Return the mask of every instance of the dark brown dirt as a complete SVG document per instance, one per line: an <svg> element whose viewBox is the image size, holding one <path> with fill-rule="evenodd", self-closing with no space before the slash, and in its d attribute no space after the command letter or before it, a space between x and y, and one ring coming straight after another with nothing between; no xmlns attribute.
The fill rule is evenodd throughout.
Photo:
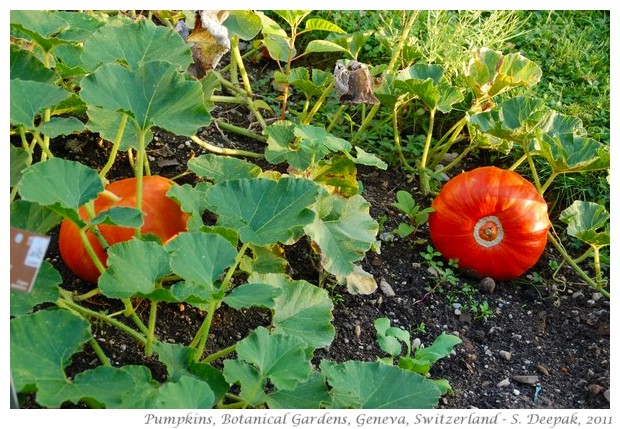
<svg viewBox="0 0 620 429"><path fill-rule="evenodd" d="M554 281L548 263L558 255L549 246L538 264L521 279L497 283L493 291L480 286L481 279L459 272L456 286L439 285L421 254L430 243L426 227L420 228L411 239L390 238L389 233L404 219L391 205L398 190L405 189L414 194L423 208L429 205L429 200L419 196L412 180L395 167L385 171L360 167L358 177L364 185L364 197L371 203L371 215L382 222L380 233L383 238L380 254L368 253L362 266L376 277L392 286L395 296L387 296L379 289L371 295L352 295L338 285L333 289L336 338L328 349L316 350L315 361L327 358L338 361L354 359L372 361L384 355L376 343L373 322L377 317L388 317L393 324L409 331L412 338L427 346L442 332L454 333L462 339L452 356L438 362L431 370L431 377L447 379L455 391L440 400L439 408L451 409L482 408L549 408L610 408L602 392L592 393L593 385L601 386L603 391L610 388L610 305L605 298L592 300L593 292L568 268L562 268ZM148 148L152 173L174 178L185 171L187 160L204 152L186 139L160 132ZM217 313L213 325L209 352L231 345L259 325L269 325L269 315L261 311L240 312L223 306ZM156 380L165 381L165 369L159 361L145 359L135 341L113 328L94 325L94 335L115 365L144 364L150 368ZM157 335L161 340L187 345L203 320L204 312L190 305L162 305L158 313ZM107 158L109 144L86 134L80 145L56 145L55 150L58 156L79 161L94 168L101 167ZM304 240L286 249L292 276L318 284L318 274L308 263L311 251ZM93 287L78 279L67 269L60 258L54 235L47 257L62 275L66 289L84 292ZM211 141L248 150L261 151L260 144L229 135L226 143L218 130L211 127L202 134ZM87 348L74 358L68 372L74 374L96 365L97 359L91 349ZM131 169L121 154L109 178L130 177ZM489 312L486 316L466 310L466 303L488 301ZM98 297L87 303L95 308L115 311L117 303ZM537 376L537 383L527 384L514 380L515 376ZM30 398L22 398L26 407L38 407ZM455 314L454 300L461 305L461 315ZM190 183L194 178L187 174L179 180ZM138 312L145 309L137 303Z"/></svg>

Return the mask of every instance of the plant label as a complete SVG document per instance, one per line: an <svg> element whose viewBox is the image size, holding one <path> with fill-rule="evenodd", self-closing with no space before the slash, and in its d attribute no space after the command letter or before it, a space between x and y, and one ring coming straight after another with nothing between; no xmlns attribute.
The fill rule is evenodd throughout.
<svg viewBox="0 0 620 429"><path fill-rule="evenodd" d="M11 227L10 264L11 289L23 292L30 292L34 283L39 269L42 263L48 246L50 241L50 237L25 230Z"/></svg>

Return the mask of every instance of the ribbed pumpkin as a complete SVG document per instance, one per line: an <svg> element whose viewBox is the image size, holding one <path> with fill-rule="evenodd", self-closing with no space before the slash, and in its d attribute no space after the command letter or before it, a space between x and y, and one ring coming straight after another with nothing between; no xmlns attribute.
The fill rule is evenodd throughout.
<svg viewBox="0 0 620 429"><path fill-rule="evenodd" d="M519 277L537 262L545 248L550 224L547 211L547 204L531 183L515 172L489 166L478 168L459 174L446 183L431 205L436 210L429 215L429 226L431 239L436 249L447 259L458 259L459 268L472 270L482 276L486 276L499 280L506 280Z"/></svg>
<svg viewBox="0 0 620 429"><path fill-rule="evenodd" d="M143 181L143 195L142 199L143 223L141 230L142 234L154 234L164 243L179 233L185 231L188 219L188 215L182 211L178 203L166 196L167 191L172 187L173 183L170 179L159 176L144 176ZM59 247L60 253L66 265L79 277L91 283L96 283L100 274L87 252L81 240L78 227L69 219L65 219L61 225L59 236ZM95 214L114 207L135 207L137 181L134 177L111 182L105 189L118 196L121 200L116 201L100 194L94 202ZM102 224L98 227L101 234L109 245L129 240L135 236L135 229ZM108 258L106 252L92 232L87 232L87 237L104 266ZM80 208L79 214L82 219L88 219L85 208Z"/></svg>

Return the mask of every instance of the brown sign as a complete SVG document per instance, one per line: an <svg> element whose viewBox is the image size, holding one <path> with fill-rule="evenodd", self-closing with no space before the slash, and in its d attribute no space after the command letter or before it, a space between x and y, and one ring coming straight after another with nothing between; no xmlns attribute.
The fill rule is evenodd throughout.
<svg viewBox="0 0 620 429"><path fill-rule="evenodd" d="M11 289L30 293L39 269L43 261L50 239L48 236L35 233L17 228L11 227L10 262L10 271Z"/></svg>

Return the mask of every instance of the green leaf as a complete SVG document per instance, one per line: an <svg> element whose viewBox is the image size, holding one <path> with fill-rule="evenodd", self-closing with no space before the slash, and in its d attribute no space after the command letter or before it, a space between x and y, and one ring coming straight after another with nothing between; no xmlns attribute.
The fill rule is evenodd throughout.
<svg viewBox="0 0 620 429"><path fill-rule="evenodd" d="M262 29L262 34L266 36L267 35L272 34L283 37L287 36L286 32L282 29L278 23L260 11L256 11L257 16L261 19Z"/></svg>
<svg viewBox="0 0 620 429"><path fill-rule="evenodd" d="M410 370L426 375L429 371L431 366L437 361L449 355L452 351L454 347L462 342L459 338L453 335L441 333L435 340L431 346L417 349L412 360L413 364L413 368Z"/></svg>
<svg viewBox="0 0 620 429"><path fill-rule="evenodd" d="M76 133L82 132L86 126L78 119L74 117L53 117L49 121L44 123L37 127L37 129L50 138L54 138L62 135L64 136Z"/></svg>
<svg viewBox="0 0 620 429"><path fill-rule="evenodd" d="M199 232L188 232L180 234L167 245L166 249L170 254L170 266L173 272L185 279L211 289L215 286L215 282L224 272L227 268L233 265L238 251L226 239L219 235Z"/></svg>
<svg viewBox="0 0 620 429"><path fill-rule="evenodd" d="M295 147L292 144L296 137L294 132L295 128L295 124L289 121L283 120L279 120L266 127L264 131L268 138L267 143L268 145L265 151L265 159L272 164L279 164L286 161L291 166L300 171L304 171L310 166L312 158L312 154L301 150L299 146Z"/></svg>
<svg viewBox="0 0 620 429"><path fill-rule="evenodd" d="M355 148L356 152L356 156L354 158L350 153L346 153L346 156L350 159L356 164L363 165L372 166L382 170L387 170L388 166L386 162L377 157L375 154L369 153L364 150L361 147L357 146Z"/></svg>
<svg viewBox="0 0 620 429"><path fill-rule="evenodd" d="M191 159L187 162L188 168L200 177L208 179L216 183L222 182L227 180L240 179L250 179L258 176L262 171L260 167L254 164L244 160L227 156L222 156L211 154L204 154Z"/></svg>
<svg viewBox="0 0 620 429"><path fill-rule="evenodd" d="M249 10L232 10L223 24L228 30L229 36L230 38L237 36L243 40L250 40L257 36L261 30L262 26L261 18L253 11Z"/></svg>
<svg viewBox="0 0 620 429"><path fill-rule="evenodd" d="M337 33L346 34L346 32L337 25L327 20L319 18L309 18L305 23L305 31L325 31Z"/></svg>
<svg viewBox="0 0 620 429"><path fill-rule="evenodd" d="M368 38L375 32L371 30L363 32L357 32L350 35L336 37L330 40L343 47L348 54L350 55L351 59L356 60L361 50L366 45Z"/></svg>
<svg viewBox="0 0 620 429"><path fill-rule="evenodd" d="M567 232L568 234L581 240L592 246L600 247L610 245L610 239L609 224L610 216L605 207L597 203L587 202L577 200L560 213L560 220L564 222L568 225ZM599 232L600 229L606 229L602 232Z"/></svg>
<svg viewBox="0 0 620 429"><path fill-rule="evenodd" d="M369 215L370 204L359 194L347 199L337 195L323 195L318 202L315 209L318 215L311 224L305 227L304 231L321 248L321 263L326 270L338 277L345 277L353 272L356 262L362 259L375 242L379 224Z"/></svg>
<svg viewBox="0 0 620 429"><path fill-rule="evenodd" d="M311 13L311 10L274 10L272 11L282 18L291 26L298 26L301 21L307 16Z"/></svg>
<svg viewBox="0 0 620 429"><path fill-rule="evenodd" d="M282 291L278 287L263 283L248 283L237 287L230 292L224 299L223 302L229 306L236 309L249 308L254 306L272 309L275 305L275 298L280 295Z"/></svg>
<svg viewBox="0 0 620 429"><path fill-rule="evenodd" d="M305 50L304 54L314 53L329 52L346 52L346 49L340 45L330 41L326 40L313 40L308 43Z"/></svg>
<svg viewBox="0 0 620 429"><path fill-rule="evenodd" d="M352 294L356 294L369 295L376 291L377 287L378 287L376 281L371 273L366 272L359 264L356 264L353 271L345 277L347 291Z"/></svg>
<svg viewBox="0 0 620 429"><path fill-rule="evenodd" d="M408 216L413 215L417 210L417 204L412 195L407 191L403 190L399 190L396 194L396 202L390 204L401 211Z"/></svg>
<svg viewBox="0 0 620 429"><path fill-rule="evenodd" d="M101 212L88 223L91 225L97 225L102 224L115 225L125 227L131 227L135 228L143 225L142 212L132 207L113 207L109 209Z"/></svg>
<svg viewBox="0 0 620 429"><path fill-rule="evenodd" d="M241 260L240 269L248 273L283 273L287 272L288 262L284 256L284 252L280 244L267 247L257 246L250 246L253 255L252 257L246 256Z"/></svg>
<svg viewBox="0 0 620 429"><path fill-rule="evenodd" d="M30 153L23 148L10 145L10 187L16 186L21 179L22 175L22 171L29 166L32 162L32 157Z"/></svg>
<svg viewBox="0 0 620 429"><path fill-rule="evenodd" d="M340 364L327 360L323 360L320 366L322 373L326 376L328 384L332 386L331 394L333 400L331 408L382 409L429 409L435 407L441 395L440 391L433 382L418 374L402 370L398 367L386 365L378 362L368 362L350 361Z"/></svg>
<svg viewBox="0 0 620 429"><path fill-rule="evenodd" d="M174 186L165 194L179 203L183 211L190 214L187 226L188 230L192 231L201 228L203 225L202 215L207 207L205 197L206 190L212 185L206 182L199 182L194 186L187 184Z"/></svg>
<svg viewBox="0 0 620 429"><path fill-rule="evenodd" d="M170 273L168 254L160 244L153 242L147 242L136 238L112 245L107 250L108 257L107 261L108 269L99 277L98 286L103 294L111 298L128 298L136 296L147 296L156 290L157 280Z"/></svg>
<svg viewBox="0 0 620 429"><path fill-rule="evenodd" d="M266 380L262 378L257 369L253 366L245 362L238 360L232 360L228 359L224 361L224 368L223 373L226 380L231 384L237 384L241 387L239 395L249 406L256 407L262 404L266 401L266 395L264 391Z"/></svg>
<svg viewBox="0 0 620 429"><path fill-rule="evenodd" d="M237 343L236 351L238 359L252 365L258 372L259 377L263 380L269 379L276 389L289 390L293 389L301 382L305 381L309 376L312 370L310 359L306 350L306 345L300 338L280 333L269 334L268 329L259 326L254 332L244 339ZM225 364L225 377L230 382L235 382L226 376L226 362Z"/></svg>
<svg viewBox="0 0 620 429"><path fill-rule="evenodd" d="M143 366L132 365L122 367L122 370L128 375L130 382L130 388L121 393L121 402L118 408L125 409L147 409L154 408L155 406L159 385L156 381L152 380L151 372L147 367ZM155 342L155 345L160 344Z"/></svg>
<svg viewBox="0 0 620 429"><path fill-rule="evenodd" d="M509 89L517 87L529 87L537 83L540 79L542 75L542 70L538 65L523 56L519 53L514 53L503 56L501 52L491 50L485 47L483 47L476 52L470 60L466 73L467 80L477 99L486 96L493 97Z"/></svg>
<svg viewBox="0 0 620 429"><path fill-rule="evenodd" d="M48 311L43 310L33 314L10 319L10 340L11 370L16 392L28 392L37 391L36 402L45 407L59 407L65 399L59 396L64 388L71 385L63 369L69 365L72 355L80 350L83 344L91 338L90 327L88 322L66 310Z"/></svg>
<svg viewBox="0 0 620 429"><path fill-rule="evenodd" d="M289 44L289 39L276 34L267 34L265 38L262 41L263 45L267 48L269 54L274 60L283 62L287 62L289 57L289 52L292 57L296 56L297 52L295 48L291 48Z"/></svg>
<svg viewBox="0 0 620 429"><path fill-rule="evenodd" d="M18 200L11 203L10 212L10 226L38 233L45 234L58 225L63 220L60 215L46 207L40 205L34 202L22 200Z"/></svg>
<svg viewBox="0 0 620 429"><path fill-rule="evenodd" d="M210 121L210 116L204 107L202 88L199 82L186 80L173 64L162 61L152 61L140 66L135 70L129 70L117 64L106 64L82 80L80 96L90 105L100 107L113 111L123 111L130 115L139 130L146 130L153 126L157 126L179 135L194 135L199 127L207 125Z"/></svg>
<svg viewBox="0 0 620 429"><path fill-rule="evenodd" d="M33 10L10 10L10 23L13 25L19 25L44 37L48 37L56 34L68 26L67 21L57 14L49 11Z"/></svg>
<svg viewBox="0 0 620 429"><path fill-rule="evenodd" d="M321 408L330 402L330 398L325 381L325 377L317 371L313 371L307 381L299 383L295 389L291 390L278 390L267 395L265 400L270 409L312 409Z"/></svg>
<svg viewBox="0 0 620 429"><path fill-rule="evenodd" d="M327 160L322 160L315 164L310 171L310 178L317 183L320 183L340 194L348 197L357 194L359 190L359 185L357 179L357 170L354 162L345 155L336 155Z"/></svg>
<svg viewBox="0 0 620 429"><path fill-rule="evenodd" d="M49 262L44 261L39 269L31 293L25 293L11 290L10 295L10 316L15 317L29 313L36 306L43 303L54 302L61 296L58 287L63 282L60 274Z"/></svg>
<svg viewBox="0 0 620 429"><path fill-rule="evenodd" d="M44 66L42 62L28 51L20 48L18 46L11 44L10 47L10 80L19 79L25 81L34 81L51 84L57 80L58 76L55 72Z"/></svg>
<svg viewBox="0 0 620 429"><path fill-rule="evenodd" d="M192 61L189 47L178 34L168 27L155 25L151 20L145 19L134 22L126 22L121 25L109 24L100 28L89 38L84 42L84 51L82 55L82 60L91 70L96 68L99 64L107 64L117 62L124 62L132 69L136 69L151 61L164 61L170 64L172 69L185 70Z"/></svg>
<svg viewBox="0 0 620 429"><path fill-rule="evenodd" d="M50 108L58 104L62 101L68 98L71 94L63 88L46 83L33 81L23 81L18 79L10 80L10 118L11 124L24 127L29 130L35 130L35 120L46 108Z"/></svg>
<svg viewBox="0 0 620 429"><path fill-rule="evenodd" d="M57 203L62 207L76 211L87 202L94 200L103 189L103 185L99 176L96 171L78 162L56 158L43 162L39 162L29 167L24 171L22 179L18 187L22 199L38 203L45 206L50 206Z"/></svg>
<svg viewBox="0 0 620 429"><path fill-rule="evenodd" d="M382 350L392 356L396 356L400 355L402 350L400 342L402 342L406 345L409 353L411 348L410 341L410 333L397 327L391 327L389 318L382 317L375 320L373 325L374 325L377 335L377 342Z"/></svg>
<svg viewBox="0 0 620 429"><path fill-rule="evenodd" d="M424 80L418 79L409 79L404 81L396 80L395 85L398 88L420 98L425 105L431 109L436 109L439 102L440 93L430 77Z"/></svg>
<svg viewBox="0 0 620 429"><path fill-rule="evenodd" d="M193 377L181 376L178 381L166 383L159 388L156 404L157 408L170 409L211 409L215 402L215 396L208 383L197 379Z"/></svg>
<svg viewBox="0 0 620 429"><path fill-rule="evenodd" d="M89 13L76 12L56 11L55 14L65 20L68 24L68 26L62 29L58 36L60 39L78 42L83 42L95 32L99 28L106 24Z"/></svg>
<svg viewBox="0 0 620 429"><path fill-rule="evenodd" d="M610 165L610 158L609 147L597 141L590 138L569 134L562 134L556 137L548 134L544 134L541 139L535 141L533 146L546 158L555 173L560 173L579 172L608 169Z"/></svg>
<svg viewBox="0 0 620 429"><path fill-rule="evenodd" d="M129 391L133 386L133 379L124 369L112 367L100 366L77 374L70 384L68 381L66 386L57 392L54 399L58 401L70 401L76 404L80 401L85 401L91 404L96 401L98 407L117 408L122 402L121 398L125 392Z"/></svg>
<svg viewBox="0 0 620 429"><path fill-rule="evenodd" d="M87 111L89 119L86 126L88 130L97 133L104 139L111 142L115 141L123 115L124 113L110 110L95 106L89 105ZM138 149L139 139L136 129L128 123L125 127L123 133L119 148L120 151L127 151L129 148ZM153 133L148 131L145 138L148 143L153 139Z"/></svg>
<svg viewBox="0 0 620 429"><path fill-rule="evenodd" d="M334 340L335 330L331 323L332 319L333 303L326 291L302 280L294 281L280 275L268 275L264 281L280 288L282 293L275 298L274 316L272 322L275 328L275 332L283 332L300 338L312 349L328 346Z"/></svg>
<svg viewBox="0 0 620 429"><path fill-rule="evenodd" d="M311 125L297 125L294 130L295 136L301 138L301 144L302 149L315 156L317 160L331 151L334 152L349 151L352 147L349 142L332 134L327 132L325 128Z"/></svg>
<svg viewBox="0 0 620 429"><path fill-rule="evenodd" d="M238 229L241 242L264 246L284 242L293 237L296 229L312 222L315 213L307 207L314 203L318 192L318 185L307 179L285 177L277 181L260 178L231 180L217 184L208 189L206 193L206 198L209 209L218 215L218 224L229 228Z"/></svg>

